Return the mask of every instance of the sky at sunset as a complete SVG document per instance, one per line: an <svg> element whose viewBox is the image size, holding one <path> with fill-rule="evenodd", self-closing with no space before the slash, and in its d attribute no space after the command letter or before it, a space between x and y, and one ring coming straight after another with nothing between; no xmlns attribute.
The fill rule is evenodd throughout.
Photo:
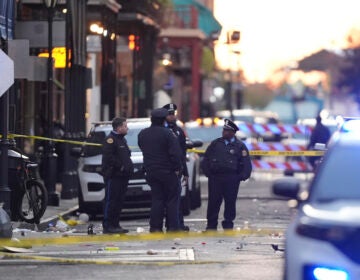
<svg viewBox="0 0 360 280"><path fill-rule="evenodd" d="M223 27L223 33L216 45L216 55L220 68L230 68L234 70L239 67L243 68L246 78L250 81L265 81L274 69L286 66L290 66L302 58L324 48L329 49L338 49L345 46L346 36L352 27L360 29L360 0L344 0L340 1L330 0L303 0L299 1L289 0L215 0L215 16ZM226 30L241 30L241 40L239 44L229 46L225 44ZM233 52L240 51L240 55Z"/></svg>

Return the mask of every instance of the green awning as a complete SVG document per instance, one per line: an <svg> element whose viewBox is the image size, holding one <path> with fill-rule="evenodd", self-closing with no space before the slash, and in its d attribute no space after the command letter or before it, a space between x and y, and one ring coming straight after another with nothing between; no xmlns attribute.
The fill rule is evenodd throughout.
<svg viewBox="0 0 360 280"><path fill-rule="evenodd" d="M214 33L218 33L220 34L222 28L221 24L217 21L210 10L205 6L199 3L195 0L172 0L174 5L175 10L177 5L178 6L185 6L183 5L193 6L197 8L199 14L198 23L198 28L202 30L207 36L209 36Z"/></svg>

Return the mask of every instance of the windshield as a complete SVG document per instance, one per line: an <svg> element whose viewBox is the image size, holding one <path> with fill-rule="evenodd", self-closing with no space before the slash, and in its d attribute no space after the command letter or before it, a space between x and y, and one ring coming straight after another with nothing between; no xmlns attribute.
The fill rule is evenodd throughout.
<svg viewBox="0 0 360 280"><path fill-rule="evenodd" d="M125 137L127 141L127 143L132 152L139 152L141 151L139 147L138 146L138 135L143 128L129 128L127 135Z"/></svg>
<svg viewBox="0 0 360 280"><path fill-rule="evenodd" d="M138 128L133 128L129 127L128 133L125 137L127 141L127 143L132 152L140 152L140 148L138 146L138 139L137 137L139 133L143 128L144 127ZM103 143L103 142L105 138L111 131L111 127L103 131L99 131L93 132L90 135L88 139L89 142L99 143ZM87 154L98 154L102 151L100 147L87 146L86 150Z"/></svg>
<svg viewBox="0 0 360 280"><path fill-rule="evenodd" d="M312 186L310 198L311 200L322 201L326 201L340 199L360 199L359 172L360 160L358 146L342 146L335 149L332 149L326 157L326 159L320 167L317 175Z"/></svg>
<svg viewBox="0 0 360 280"><path fill-rule="evenodd" d="M221 137L222 135L222 126L214 126L208 127L198 126L200 127L186 128L187 135L188 134L189 139L199 139L203 141L204 142L210 142L217 138Z"/></svg>
<svg viewBox="0 0 360 280"><path fill-rule="evenodd" d="M253 116L239 115L233 115L233 120L238 121L242 121L246 123L254 123L254 118Z"/></svg>

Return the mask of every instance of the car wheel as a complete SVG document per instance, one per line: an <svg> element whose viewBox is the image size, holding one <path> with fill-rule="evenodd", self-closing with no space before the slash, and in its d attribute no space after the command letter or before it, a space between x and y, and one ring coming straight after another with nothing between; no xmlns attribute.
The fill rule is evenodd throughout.
<svg viewBox="0 0 360 280"><path fill-rule="evenodd" d="M184 197L181 197L181 204L183 216L188 216L190 214L191 210L191 206L190 195L189 188L190 187L186 186L185 195Z"/></svg>
<svg viewBox="0 0 360 280"><path fill-rule="evenodd" d="M191 209L195 209L199 207L201 207L201 193L200 178L199 174L196 173L196 169L194 169L194 173L192 174L196 174L198 175L194 175L192 179L192 185L193 187L190 195L191 201Z"/></svg>

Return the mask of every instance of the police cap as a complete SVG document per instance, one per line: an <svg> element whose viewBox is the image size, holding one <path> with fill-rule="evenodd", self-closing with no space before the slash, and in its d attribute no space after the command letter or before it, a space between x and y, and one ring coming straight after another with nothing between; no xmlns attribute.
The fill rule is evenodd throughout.
<svg viewBox="0 0 360 280"><path fill-rule="evenodd" d="M159 108L152 110L151 115L152 118L164 118L168 115L168 111L164 108Z"/></svg>
<svg viewBox="0 0 360 280"><path fill-rule="evenodd" d="M167 111L168 109L169 114L174 114L177 109L177 108L176 104L172 103L170 103L163 106L163 109L164 107Z"/></svg>
<svg viewBox="0 0 360 280"><path fill-rule="evenodd" d="M234 132L238 131L239 129L235 123L229 119L225 119L224 122L224 124L223 129L226 130L232 130Z"/></svg>

